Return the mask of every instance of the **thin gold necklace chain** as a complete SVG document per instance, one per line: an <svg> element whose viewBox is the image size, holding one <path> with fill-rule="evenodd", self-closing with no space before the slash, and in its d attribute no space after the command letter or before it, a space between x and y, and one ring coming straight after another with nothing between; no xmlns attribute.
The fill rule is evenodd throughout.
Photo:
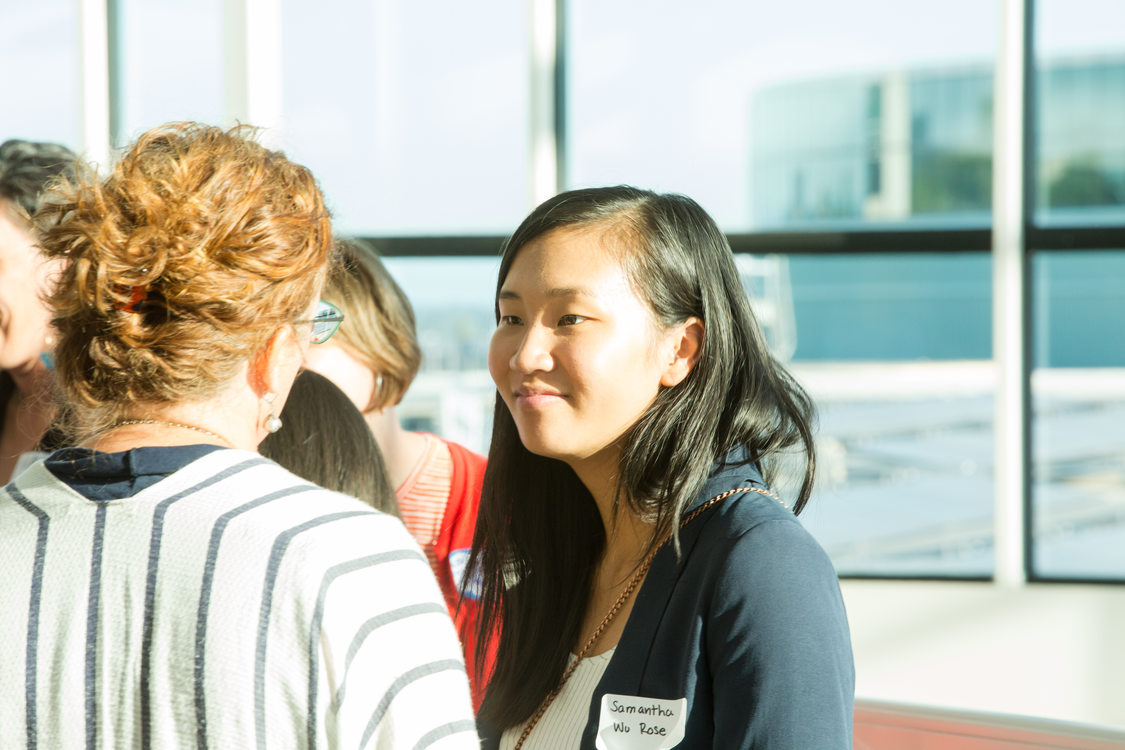
<svg viewBox="0 0 1125 750"><path fill-rule="evenodd" d="M597 642L643 579L651 565L656 554L667 540L664 541L648 554L623 591L590 637L564 672L558 684L544 699L532 717L514 746L514 750L520 750L531 732L556 698L577 667L579 663ZM755 492L772 498L786 508L780 497L770 491L754 487L743 487L730 490L709 499L680 521L680 530L713 505L735 494L750 492Z"/></svg>
<svg viewBox="0 0 1125 750"><path fill-rule="evenodd" d="M101 431L105 432L122 427L134 425L158 425L167 426L191 430L210 436L229 446L234 444L222 436L205 428L193 425L167 420L144 418L142 419L128 419L118 421Z"/></svg>

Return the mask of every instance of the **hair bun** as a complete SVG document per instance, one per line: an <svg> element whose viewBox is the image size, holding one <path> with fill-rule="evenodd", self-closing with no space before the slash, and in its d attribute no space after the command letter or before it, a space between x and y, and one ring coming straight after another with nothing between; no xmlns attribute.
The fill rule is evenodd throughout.
<svg viewBox="0 0 1125 750"><path fill-rule="evenodd" d="M42 210L44 252L68 262L59 287L51 299L60 340L56 356L66 396L84 408L107 413L128 400L164 402L205 397L225 384L252 350L281 325L298 317L313 299L330 251L332 228L320 192L310 171L253 141L254 129L241 126L228 131L195 123L173 123L145 133L123 156L104 181L76 181L60 190L57 199Z"/></svg>

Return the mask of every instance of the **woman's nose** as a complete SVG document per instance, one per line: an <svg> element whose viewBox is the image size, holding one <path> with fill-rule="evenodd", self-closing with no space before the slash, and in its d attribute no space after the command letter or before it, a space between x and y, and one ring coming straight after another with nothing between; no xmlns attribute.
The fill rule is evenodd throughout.
<svg viewBox="0 0 1125 750"><path fill-rule="evenodd" d="M551 351L549 333L543 326L532 325L527 328L510 360L510 365L513 370L522 373L527 373L550 370L552 365Z"/></svg>

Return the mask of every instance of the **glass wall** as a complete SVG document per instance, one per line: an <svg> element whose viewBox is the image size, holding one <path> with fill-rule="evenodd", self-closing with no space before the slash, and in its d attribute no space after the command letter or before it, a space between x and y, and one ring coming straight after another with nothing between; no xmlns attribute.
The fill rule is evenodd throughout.
<svg viewBox="0 0 1125 750"><path fill-rule="evenodd" d="M731 232L988 226L991 206L992 82L997 32L995 13L980 4L757 2L658 3L637 14L635 2L575 0L567 4L566 175L568 186L623 182L693 195ZM992 404L990 263L987 254L927 256L903 254L745 258L746 277L761 276L760 288L781 290L755 298L771 342L820 404L821 479L804 518L844 574L986 576L992 571Z"/></svg>
<svg viewBox="0 0 1125 750"><path fill-rule="evenodd" d="M531 91L547 83L533 68L531 4L510 0L468 4L387 0L332 0L318 5L278 0L275 18L253 27L278 59L262 68L279 108L266 138L314 170L336 215L337 230L413 256L388 258L387 264L415 303L425 363L400 412L407 423L486 451L494 390L485 367L498 247L532 206L532 107L555 96L561 188L622 182L696 197L744 253L736 260L771 345L820 403L821 478L803 519L829 550L844 575L980 577L993 573L994 401L992 261L987 249L993 202L994 80L1000 4L975 0L831 3L818 0L677 3L670 0L561 0L557 92ZM1125 580L1123 420L1125 232L1125 5L1114 0L1029 0L1035 30L1030 119L1029 330L996 331L1003 341L1026 336L1032 352L1031 577ZM112 3L117 131L124 138L164 120L195 119L223 123L238 107L239 71L229 55L260 54L229 14L239 3L123 0ZM71 2L48 0L6 9L0 31L0 57L9 72L0 136L57 140L82 148L83 120L79 19Z"/></svg>
<svg viewBox="0 0 1125 750"><path fill-rule="evenodd" d="M13 138L61 143L77 151L83 150L81 121L79 44L79 25L71 0L44 0L36 3L6 3L3 10L3 21L0 25L0 69L5 70L0 109L0 142Z"/></svg>
<svg viewBox="0 0 1125 750"><path fill-rule="evenodd" d="M1125 251L1038 252L1033 267L1035 368L1032 381L1034 425L1033 439L1034 575L1045 578L1125 579Z"/></svg>
<svg viewBox="0 0 1125 750"><path fill-rule="evenodd" d="M419 373L397 411L407 429L438 433L483 454L487 454L491 428L495 388L487 369L487 353L495 322L493 299L499 262L499 257L427 258L386 257L386 266L411 301L415 313L419 343L423 351L423 362Z"/></svg>
<svg viewBox="0 0 1125 750"><path fill-rule="evenodd" d="M354 235L434 235L497 234L511 230L529 208L531 198L529 113L530 63L528 4L515 0L484 0L472 3L387 0L333 0L323 3L282 0L283 84L281 139L293 156L313 169L322 183L341 232Z"/></svg>
<svg viewBox="0 0 1125 750"><path fill-rule="evenodd" d="M1109 0L1039 0L1036 4L1035 132L1036 180L1035 220L1042 225L1084 223L1125 223L1125 4Z"/></svg>
<svg viewBox="0 0 1125 750"><path fill-rule="evenodd" d="M993 418L995 377L990 358L990 259L986 253L975 254L804 256L789 259L796 344L790 368L817 402L820 412L818 436L819 478L814 496L802 518L845 575L986 577L993 567Z"/></svg>
<svg viewBox="0 0 1125 750"><path fill-rule="evenodd" d="M688 4L665 0L646 4L643 12L630 0L573 0L567 3L567 186L624 182L693 195L731 232L907 221L923 214L928 220L987 222L990 201L991 83L997 33L995 8L975 1L889 3L877 0L843 3L704 0Z"/></svg>
<svg viewBox="0 0 1125 750"><path fill-rule="evenodd" d="M1031 344L1034 354L1032 456L1032 575L1044 579L1125 580L1125 252L1119 249L1047 249L1034 253ZM1109 0L1041 0L1036 4L1035 133L1035 225L1049 229L1066 228L1079 237L1084 230L1121 229L1125 223L1125 5Z"/></svg>
<svg viewBox="0 0 1125 750"><path fill-rule="evenodd" d="M187 120L230 125L226 117L224 72L231 63L225 59L223 0L117 0L116 20L118 97L114 104L117 113L119 145L124 145L146 130L165 122Z"/></svg>

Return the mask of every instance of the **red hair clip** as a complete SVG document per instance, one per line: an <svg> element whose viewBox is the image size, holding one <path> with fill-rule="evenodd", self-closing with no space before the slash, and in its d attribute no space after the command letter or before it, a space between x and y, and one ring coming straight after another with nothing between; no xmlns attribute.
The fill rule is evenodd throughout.
<svg viewBox="0 0 1125 750"><path fill-rule="evenodd" d="M124 293L126 289L130 290L130 298L128 304L120 301L115 303L116 308L129 313L137 313L136 306L147 298L148 290L148 285L143 285L127 287L123 285L117 285L117 289L119 293Z"/></svg>

